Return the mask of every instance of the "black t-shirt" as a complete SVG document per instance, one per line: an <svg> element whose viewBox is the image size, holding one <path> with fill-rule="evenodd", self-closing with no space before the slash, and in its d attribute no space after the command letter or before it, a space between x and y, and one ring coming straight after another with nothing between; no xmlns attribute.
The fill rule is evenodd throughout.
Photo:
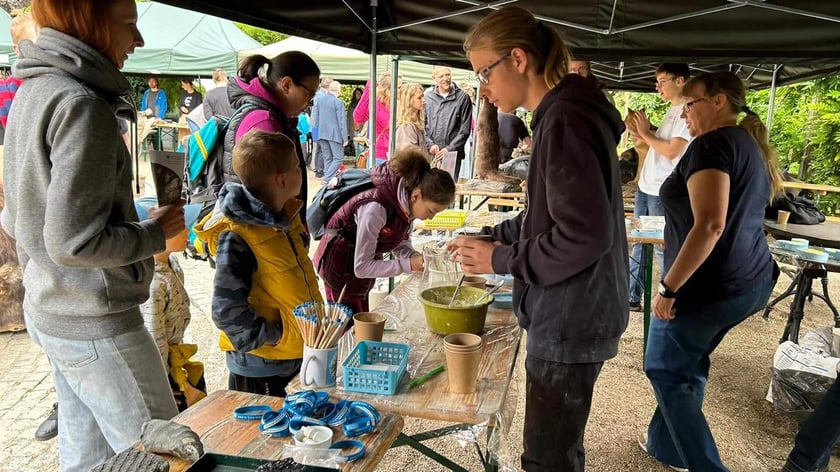
<svg viewBox="0 0 840 472"><path fill-rule="evenodd" d="M182 90L179 101L178 106L180 112L182 107L186 107L190 111L191 111L198 107L202 102L202 96L200 92L196 91L190 94Z"/></svg>
<svg viewBox="0 0 840 472"><path fill-rule="evenodd" d="M519 144L520 140L529 136L528 130L525 124L519 117L514 114L503 113L499 112L498 115L500 144L502 155L502 163L510 159L513 151Z"/></svg>
<svg viewBox="0 0 840 472"><path fill-rule="evenodd" d="M701 300L712 301L725 299L744 294L759 280L773 273L775 264L770 254L763 229L764 210L769 201L770 185L767 168L758 145L746 131L739 127L729 126L712 131L693 140L675 169L661 186L660 195L666 217L664 260L665 270L669 270L694 223L687 186L688 179L696 172L708 169L716 169L728 174L730 179L729 204L723 233L708 257L680 289L676 302L677 306L683 301Z"/></svg>

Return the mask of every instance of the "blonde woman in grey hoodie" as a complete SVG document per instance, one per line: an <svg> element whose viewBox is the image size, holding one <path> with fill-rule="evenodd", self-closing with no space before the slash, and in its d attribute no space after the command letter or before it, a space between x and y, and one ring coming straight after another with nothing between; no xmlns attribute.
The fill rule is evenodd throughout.
<svg viewBox="0 0 840 472"><path fill-rule="evenodd" d="M51 360L54 384L59 403L59 449L61 471L86 471L139 441L141 425L150 419L170 419L177 411L164 369L153 340L144 327L138 305L147 299L153 271L152 255L165 249L165 240L185 229L182 204L150 209L149 219L138 223L131 190L131 158L118 130L117 116L134 120L130 85L119 70L129 54L144 43L138 30L135 0L33 0L31 7L33 18L42 27L37 44L27 40L20 43L21 58L15 66L15 75L23 80L11 110L6 138L5 184L7 204L2 213L2 228L16 239L25 288L24 313L29 334Z"/></svg>

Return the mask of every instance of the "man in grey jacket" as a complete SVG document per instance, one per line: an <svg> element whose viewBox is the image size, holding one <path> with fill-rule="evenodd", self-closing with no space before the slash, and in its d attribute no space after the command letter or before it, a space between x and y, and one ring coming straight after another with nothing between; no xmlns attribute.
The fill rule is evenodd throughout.
<svg viewBox="0 0 840 472"><path fill-rule="evenodd" d="M462 161L465 155L465 144L471 133L472 104L468 96L452 82L450 68L434 66L433 71L433 78L436 84L425 92L425 137L427 149L436 159L441 159L449 152L457 152L454 176L456 183L459 176Z"/></svg>

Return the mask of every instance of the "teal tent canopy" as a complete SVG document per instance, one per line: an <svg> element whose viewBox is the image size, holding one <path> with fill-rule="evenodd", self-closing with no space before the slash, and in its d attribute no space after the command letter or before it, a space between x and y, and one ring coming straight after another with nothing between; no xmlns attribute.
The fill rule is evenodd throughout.
<svg viewBox="0 0 840 472"><path fill-rule="evenodd" d="M0 7L0 67L9 67L14 61L14 55L10 31L11 15Z"/></svg>
<svg viewBox="0 0 840 472"><path fill-rule="evenodd" d="M139 20L138 27L145 41L145 46L136 50L134 54L130 55L123 69L126 74L193 76L209 76L214 68L221 68L231 74L237 69L238 51L257 48L261 45L242 31L232 21L154 2L137 3ZM3 28L2 21L0 18L0 28ZM8 23L4 29L8 33Z"/></svg>

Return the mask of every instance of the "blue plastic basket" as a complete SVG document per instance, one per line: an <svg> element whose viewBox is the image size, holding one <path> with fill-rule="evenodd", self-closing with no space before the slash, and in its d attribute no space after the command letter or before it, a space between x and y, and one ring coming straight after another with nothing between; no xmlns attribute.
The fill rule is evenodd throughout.
<svg viewBox="0 0 840 472"><path fill-rule="evenodd" d="M393 395L396 391L400 381L407 368L409 346L404 344L363 341L358 343L352 352L342 363L343 369L344 389L350 391L379 394ZM389 366L396 366L396 369L374 369L372 364L385 364Z"/></svg>

